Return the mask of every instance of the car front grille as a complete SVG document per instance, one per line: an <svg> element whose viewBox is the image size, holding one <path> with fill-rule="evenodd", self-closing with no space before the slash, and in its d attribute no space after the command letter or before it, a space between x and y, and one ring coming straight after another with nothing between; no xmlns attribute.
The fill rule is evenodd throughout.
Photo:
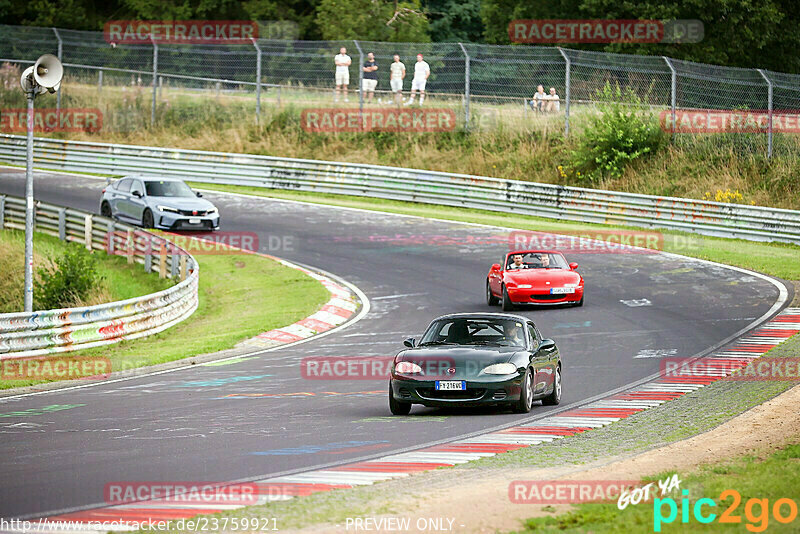
<svg viewBox="0 0 800 534"><path fill-rule="evenodd" d="M549 301L556 300L560 300L565 298L568 296L565 294L544 294L540 295L531 295L531 300L545 300Z"/></svg>
<svg viewBox="0 0 800 534"><path fill-rule="evenodd" d="M180 214L186 216L204 216L208 213L207 212L206 210L179 210Z"/></svg>
<svg viewBox="0 0 800 534"><path fill-rule="evenodd" d="M434 400L480 400L485 394L487 389L475 389L448 391L435 390L434 388L417 388L417 394L422 398Z"/></svg>

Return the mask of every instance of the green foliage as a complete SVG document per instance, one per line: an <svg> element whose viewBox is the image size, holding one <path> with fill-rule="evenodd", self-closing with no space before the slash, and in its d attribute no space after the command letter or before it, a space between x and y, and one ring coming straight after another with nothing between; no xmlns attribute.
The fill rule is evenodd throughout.
<svg viewBox="0 0 800 534"><path fill-rule="evenodd" d="M482 0L481 6L486 42L492 44L509 44L508 25L514 19L578 19L669 20L696 19L704 23L704 37L699 43L663 43L562 44L567 48L652 55L657 56L665 55L677 59L739 67L763 68L784 72L800 73L800 56L796 52L800 43L800 11L795 0L766 0L762 2L747 0L696 0L692 2L665 2L661 0L642 0L635 2L620 2L616 0L565 0L561 2L531 2L527 0Z"/></svg>
<svg viewBox="0 0 800 534"><path fill-rule="evenodd" d="M665 135L658 122L651 112L642 110L642 101L636 93L629 88L623 90L617 85L613 87L607 82L603 89L596 92L595 99L598 103L598 113L589 119L589 123L578 140L576 149L571 151L571 170L579 180L595 183L606 178L619 178L628 164L637 159L651 155L656 152L665 140Z"/></svg>
<svg viewBox="0 0 800 534"><path fill-rule="evenodd" d="M56 259L54 267L46 268L39 268L37 272L39 280L34 282L35 307L42 310L68 307L73 306L88 296L91 290L101 281L101 277L98 273L96 261L84 248L77 245L68 247L62 256Z"/></svg>
<svg viewBox="0 0 800 534"><path fill-rule="evenodd" d="M481 0L425 0L423 4L425 12L430 22L430 31L431 39L435 42L470 42L477 43L482 42L483 32L483 22L481 18Z"/></svg>
<svg viewBox="0 0 800 534"><path fill-rule="evenodd" d="M420 0L400 0L395 7L395 2L383 0L320 0L317 10L317 22L323 38L327 40L342 40L359 39L373 41L398 42L429 42L428 21L420 6Z"/></svg>

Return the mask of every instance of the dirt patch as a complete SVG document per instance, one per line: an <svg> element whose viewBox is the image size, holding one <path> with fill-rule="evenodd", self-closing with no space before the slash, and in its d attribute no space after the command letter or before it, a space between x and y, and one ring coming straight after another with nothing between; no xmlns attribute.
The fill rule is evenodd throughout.
<svg viewBox="0 0 800 534"><path fill-rule="evenodd" d="M570 465L544 469L500 469L489 472L481 471L479 477L453 477L451 473L441 472L432 482L429 490L410 497L399 497L386 505L392 510L407 510L403 514L377 516L373 519L387 518L410 519L410 532L429 532L430 528L416 529L418 518L432 518L453 519L452 532L488 533L520 529L524 520L531 517L556 514L568 509L569 505L545 506L538 504L514 504L509 500L508 489L510 482L517 480L625 480L640 479L670 470L685 473L704 465L748 454L760 456L785 445L792 437L800 435L800 420L797 416L797 407L800 403L800 384L777 397L738 416L714 429L691 438L629 457L610 458L587 465ZM340 532L346 529L346 524L334 525L315 525L299 532ZM371 524L371 532L396 532L397 530L381 529Z"/></svg>

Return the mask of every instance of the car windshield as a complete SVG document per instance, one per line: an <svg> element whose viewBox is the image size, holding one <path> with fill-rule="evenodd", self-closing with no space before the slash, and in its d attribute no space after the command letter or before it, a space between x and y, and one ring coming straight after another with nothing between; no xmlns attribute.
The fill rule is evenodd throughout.
<svg viewBox="0 0 800 534"><path fill-rule="evenodd" d="M568 269L569 267L565 259L561 254L553 253L531 252L521 252L521 253L509 255L506 266L508 270L521 269L534 269L538 268L553 269Z"/></svg>
<svg viewBox="0 0 800 534"><path fill-rule="evenodd" d="M489 345L525 347L526 343L523 323L517 320L500 318L454 318L434 321L429 327L420 341L420 346L429 345Z"/></svg>
<svg viewBox="0 0 800 534"><path fill-rule="evenodd" d="M184 182L176 181L145 181L146 192L148 196L165 197L194 197L195 195L191 189Z"/></svg>

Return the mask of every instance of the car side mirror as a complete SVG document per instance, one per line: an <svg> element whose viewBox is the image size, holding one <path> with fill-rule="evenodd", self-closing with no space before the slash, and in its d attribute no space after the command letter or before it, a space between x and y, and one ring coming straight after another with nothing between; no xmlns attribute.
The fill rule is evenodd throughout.
<svg viewBox="0 0 800 534"><path fill-rule="evenodd" d="M573 262L569 264L570 269L572 270L576 270L578 267L578 263L574 262Z"/></svg>
<svg viewBox="0 0 800 534"><path fill-rule="evenodd" d="M501 270L501 265L498 263L496 263L491 266L491 270Z"/></svg>
<svg viewBox="0 0 800 534"><path fill-rule="evenodd" d="M543 339L540 344L538 350L542 351L546 351L549 352L555 349L556 347L555 341L551 339Z"/></svg>
<svg viewBox="0 0 800 534"><path fill-rule="evenodd" d="M196 196L200 198L202 198L202 193L200 192L196 192Z"/></svg>
<svg viewBox="0 0 800 534"><path fill-rule="evenodd" d="M415 338L408 338L404 340L403 343L406 347L413 348L415 344Z"/></svg>
<svg viewBox="0 0 800 534"><path fill-rule="evenodd" d="M142 198L143 195L142 194L140 191L137 190L130 193L134 196L138 198Z"/></svg>

